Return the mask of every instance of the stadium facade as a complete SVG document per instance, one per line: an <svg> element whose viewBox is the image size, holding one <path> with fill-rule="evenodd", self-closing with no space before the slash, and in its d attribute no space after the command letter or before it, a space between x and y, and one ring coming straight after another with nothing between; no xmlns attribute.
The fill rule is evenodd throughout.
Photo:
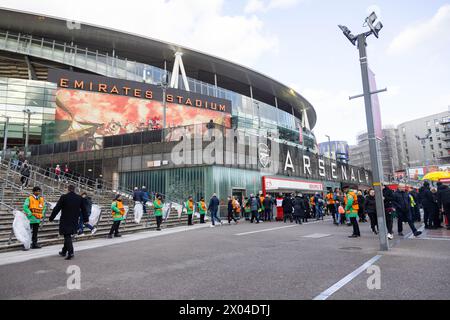
<svg viewBox="0 0 450 320"><path fill-rule="evenodd" d="M42 15L0 8L0 115L9 116L8 147L23 145L27 126L27 110L31 111L29 128L32 161L48 167L67 163L72 171L91 178L111 181L119 188L145 185L151 190L163 193L172 198L181 199L189 194L208 197L216 191L223 200L229 194L243 195L261 190L268 192L293 191L314 192L348 183L368 186L371 182L371 174L366 170L320 156L314 135L312 131L317 121L316 113L312 105L293 89L263 74L232 62L173 44L119 31ZM223 145L223 159L219 159L222 152L214 151L215 163L201 161L174 163L173 151L189 134L214 135L212 139L193 146L191 152L205 152L212 141L216 141L216 131L225 136L231 132L245 135L247 143L241 151L238 146L229 149ZM270 163L275 165L270 174L266 170ZM264 138L262 142L251 137Z"/></svg>

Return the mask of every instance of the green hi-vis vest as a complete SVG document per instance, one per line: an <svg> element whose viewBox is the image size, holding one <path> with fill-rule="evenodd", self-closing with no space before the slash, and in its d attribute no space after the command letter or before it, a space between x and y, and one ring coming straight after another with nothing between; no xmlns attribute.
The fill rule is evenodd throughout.
<svg viewBox="0 0 450 320"><path fill-rule="evenodd" d="M194 207L194 203L189 201L189 200L185 202L185 206L187 210L187 214L190 215L194 214L193 213ZM192 204L192 207L190 207L190 204Z"/></svg>
<svg viewBox="0 0 450 320"><path fill-rule="evenodd" d="M161 201L157 199L153 202L153 203L155 210L155 216L162 216L163 212L162 211L163 206L162 201Z"/></svg>
<svg viewBox="0 0 450 320"><path fill-rule="evenodd" d="M201 215L205 215L207 210L207 207L205 202L203 201L201 201L197 203L198 208L199 212Z"/></svg>
<svg viewBox="0 0 450 320"><path fill-rule="evenodd" d="M111 206L113 221L120 221L124 220L123 216L125 215L125 210L122 201L114 201Z"/></svg>
<svg viewBox="0 0 450 320"><path fill-rule="evenodd" d="M251 212L250 201L247 201L244 206L244 212L249 213Z"/></svg>

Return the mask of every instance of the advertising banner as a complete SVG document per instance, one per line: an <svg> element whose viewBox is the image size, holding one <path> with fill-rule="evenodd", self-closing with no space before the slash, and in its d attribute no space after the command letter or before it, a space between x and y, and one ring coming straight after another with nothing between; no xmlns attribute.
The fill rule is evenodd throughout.
<svg viewBox="0 0 450 320"><path fill-rule="evenodd" d="M164 108L161 89L159 87L141 83L69 72L58 72L51 70L49 78L58 84L55 102L56 106L55 127L55 142L79 140L83 150L101 149L102 137L108 136L162 129ZM211 119L215 123L227 127L231 127L231 102L215 98L169 88L166 95L166 128L203 123L208 123Z"/></svg>
<svg viewBox="0 0 450 320"><path fill-rule="evenodd" d="M380 104L379 103L378 94L373 94L371 95L372 105L372 109L373 117L374 121L375 133L376 138L381 139L383 139L382 123L381 118ZM369 67L369 77L370 91L372 92L377 91L377 86L376 84L375 75L371 69Z"/></svg>

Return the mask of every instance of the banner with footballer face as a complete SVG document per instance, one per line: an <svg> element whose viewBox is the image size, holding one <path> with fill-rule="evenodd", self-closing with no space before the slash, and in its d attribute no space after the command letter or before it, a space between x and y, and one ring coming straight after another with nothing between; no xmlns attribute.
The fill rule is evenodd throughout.
<svg viewBox="0 0 450 320"><path fill-rule="evenodd" d="M96 139L105 136L117 135L142 131L162 129L163 123L163 103L159 101L134 98L125 96L89 92L70 89L58 89L56 96L56 135L57 141L67 141L83 139ZM215 123L229 127L231 123L231 115L216 111L200 109L173 103L166 103L166 127L175 127L208 122L212 119Z"/></svg>

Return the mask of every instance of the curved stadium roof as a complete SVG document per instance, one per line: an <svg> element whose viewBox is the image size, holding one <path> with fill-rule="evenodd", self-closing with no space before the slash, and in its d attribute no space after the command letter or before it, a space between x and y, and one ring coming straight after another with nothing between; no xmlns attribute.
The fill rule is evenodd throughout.
<svg viewBox="0 0 450 320"><path fill-rule="evenodd" d="M72 42L80 47L86 47L90 50L97 50L110 53L114 49L117 56L147 64L162 67L166 60L168 69L172 68L174 57L174 52L178 51L183 52L183 60L188 76L214 85L214 74L217 74L218 86L249 96L249 86L252 86L253 96L257 100L274 105L274 97L278 98L279 108L291 113L290 106L294 107L294 113L298 118L302 109L306 109L311 130L315 126L317 119L316 113L313 107L307 100L294 90L271 78L254 70L232 62L188 48L154 39L112 29L82 23L80 29L69 29L65 19L3 8L0 8L0 29L14 31L64 42Z"/></svg>

